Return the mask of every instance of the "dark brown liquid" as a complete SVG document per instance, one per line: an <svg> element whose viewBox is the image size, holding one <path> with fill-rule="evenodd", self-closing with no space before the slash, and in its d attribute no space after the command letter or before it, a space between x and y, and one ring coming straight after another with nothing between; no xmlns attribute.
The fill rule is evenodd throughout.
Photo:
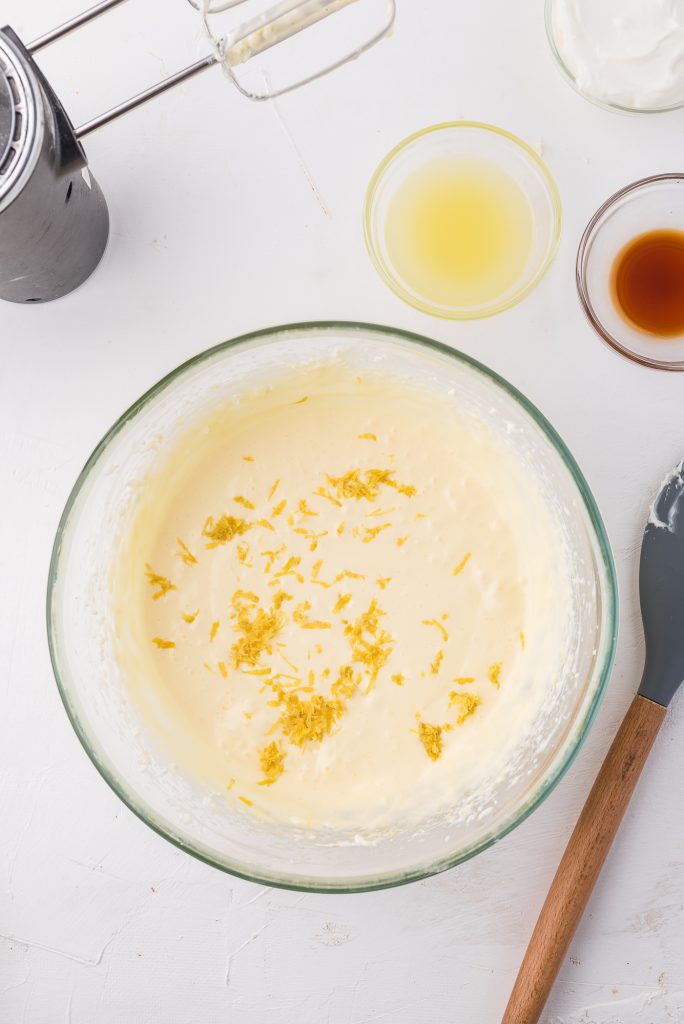
<svg viewBox="0 0 684 1024"><path fill-rule="evenodd" d="M611 276L612 295L616 306L621 315L639 329L659 337L670 337L684 333L684 232L666 229L659 229L637 236L623 248L614 261Z"/></svg>

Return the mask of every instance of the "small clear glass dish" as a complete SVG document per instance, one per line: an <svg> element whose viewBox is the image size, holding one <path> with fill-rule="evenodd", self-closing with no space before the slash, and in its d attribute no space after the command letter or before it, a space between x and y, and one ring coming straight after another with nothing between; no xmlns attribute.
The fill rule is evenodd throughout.
<svg viewBox="0 0 684 1024"><path fill-rule="evenodd" d="M545 0L545 19L546 33L551 51L562 74L579 95L602 109L632 114L647 114L662 113L679 109L684 106L684 85L682 89L682 98L672 103L666 105L646 106L639 106L613 101L605 97L597 95L581 87L575 75L562 55L563 46L559 43L556 22L556 13L559 0Z"/></svg>
<svg viewBox="0 0 684 1024"><path fill-rule="evenodd" d="M367 190L363 215L365 239L369 254L379 274L394 292L410 305L429 314L449 319L471 319L490 316L515 305L539 283L552 261L558 247L561 225L561 205L558 190L545 164L534 150L519 138L495 126L477 122L460 121L440 123L418 131L395 146L377 168ZM513 285L493 300L479 305L440 305L419 292L406 279L393 260L387 242L386 225L393 198L410 175L434 161L453 157L481 160L506 173L521 190L531 210L532 241L528 257Z"/></svg>
<svg viewBox="0 0 684 1024"><path fill-rule="evenodd" d="M671 229L684 232L684 174L671 173L649 177L632 183L614 194L598 209L587 226L579 244L576 268L577 285L581 304L590 322L601 338L617 352L642 365L665 370L684 371L684 334L666 338L654 336L634 327L620 314L614 302L611 287L611 273L615 259L626 244L644 232L661 229Z"/></svg>
<svg viewBox="0 0 684 1024"><path fill-rule="evenodd" d="M573 457L548 421L520 392L484 366L447 346L407 332L359 323L309 323L256 332L219 345L175 369L125 412L95 449L72 491L56 535L48 587L48 632L52 661L63 703L84 749L108 784L134 813L172 844L215 867L267 885L328 892L351 892L394 886L440 872L482 851L520 823L544 800L568 768L590 728L609 677L617 634L617 585L609 544L595 501ZM117 661L113 632L111 568L141 484L187 427L281 372L342 359L359 373L387 371L449 397L506 436L506 444L539 481L540 497L549 507L568 557L572 590L567 643L556 677L549 681L548 699L512 754L508 772L443 813L375 836L297 828L241 811L241 806L186 775L155 741L130 698Z"/></svg>

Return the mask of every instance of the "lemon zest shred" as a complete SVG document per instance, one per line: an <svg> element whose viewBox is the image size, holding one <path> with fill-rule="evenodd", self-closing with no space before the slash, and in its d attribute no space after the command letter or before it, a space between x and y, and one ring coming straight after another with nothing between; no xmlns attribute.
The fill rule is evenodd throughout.
<svg viewBox="0 0 684 1024"><path fill-rule="evenodd" d="M231 777L226 787L227 791L231 791L236 781L234 777Z"/></svg>
<svg viewBox="0 0 684 1024"><path fill-rule="evenodd" d="M194 622L199 614L199 609L193 613L182 613L182 618L186 623L191 624Z"/></svg>
<svg viewBox="0 0 684 1024"><path fill-rule="evenodd" d="M376 583L382 590L386 589L389 582L391 582L392 577L380 577L376 579Z"/></svg>
<svg viewBox="0 0 684 1024"><path fill-rule="evenodd" d="M197 564L197 559L180 537L176 538L180 550L176 553L187 566Z"/></svg>
<svg viewBox="0 0 684 1024"><path fill-rule="evenodd" d="M466 685L472 683L476 681L475 677L466 677L462 676L460 677L455 677L453 681L460 685Z"/></svg>
<svg viewBox="0 0 684 1024"><path fill-rule="evenodd" d="M388 469L368 469L362 474L359 468L348 471L337 478L326 474L327 482L337 494L338 499L347 499L375 501L379 494L382 486L390 487L409 497L415 496L416 490L412 485L399 484L394 478L396 471Z"/></svg>
<svg viewBox="0 0 684 1024"><path fill-rule="evenodd" d="M238 544L236 549L239 562L248 568L252 568L252 563L248 562L250 547L248 543Z"/></svg>
<svg viewBox="0 0 684 1024"><path fill-rule="evenodd" d="M418 725L417 734L429 758L434 761L439 759L443 750L443 726L431 724L422 721L418 715Z"/></svg>
<svg viewBox="0 0 684 1024"><path fill-rule="evenodd" d="M342 504L337 498L333 497L327 489L323 487L319 487L312 493L316 496L322 497L328 501L332 504L337 507L342 507Z"/></svg>
<svg viewBox="0 0 684 1024"><path fill-rule="evenodd" d="M396 545L397 547L401 547L405 544L408 539L408 535L403 535L405 536L398 537L396 541Z"/></svg>
<svg viewBox="0 0 684 1024"><path fill-rule="evenodd" d="M457 576L461 573L472 556L472 552L468 551L466 554L453 571L453 575Z"/></svg>
<svg viewBox="0 0 684 1024"><path fill-rule="evenodd" d="M249 510L255 510L255 504L243 496L239 495L234 497L233 500L236 503Z"/></svg>
<svg viewBox="0 0 684 1024"><path fill-rule="evenodd" d="M258 750L260 765L264 778L259 781L257 785L266 786L273 785L286 769L284 764L286 756L285 752L275 740L266 746Z"/></svg>
<svg viewBox="0 0 684 1024"><path fill-rule="evenodd" d="M402 674L398 673L391 676L391 680L398 686L403 686L405 678Z"/></svg>
<svg viewBox="0 0 684 1024"><path fill-rule="evenodd" d="M275 573L274 581L272 579L271 584L275 584L278 580L287 576L292 576L296 578L299 583L303 583L304 579L301 573L297 571L297 566L299 566L301 562L301 558L297 556L290 556L284 565L282 569Z"/></svg>
<svg viewBox="0 0 684 1024"><path fill-rule="evenodd" d="M339 613L348 603L351 599L352 594L344 594L340 593L334 606L332 610L333 614Z"/></svg>
<svg viewBox="0 0 684 1024"><path fill-rule="evenodd" d="M273 497L280 483L280 478L278 478L273 484L270 489L267 498L270 501Z"/></svg>
<svg viewBox="0 0 684 1024"><path fill-rule="evenodd" d="M492 664L488 668L488 676L491 683L499 690L501 685L500 676L502 666L502 662L497 662Z"/></svg>
<svg viewBox="0 0 684 1024"><path fill-rule="evenodd" d="M297 511L302 515L309 517L316 517L320 514L311 509L308 505L305 497L298 502Z"/></svg>
<svg viewBox="0 0 684 1024"><path fill-rule="evenodd" d="M162 597L166 596L169 592L177 589L176 585L172 583L170 579L155 572L150 564L146 562L145 569L145 575L151 587L158 587L157 592L152 595L153 600L157 600Z"/></svg>
<svg viewBox="0 0 684 1024"><path fill-rule="evenodd" d="M296 534L304 536L310 543L309 545L309 549L312 553L316 551L318 547L318 540L328 535L328 531L323 531L319 533L302 528L297 528L292 531Z"/></svg>
<svg viewBox="0 0 684 1024"><path fill-rule="evenodd" d="M337 574L335 578L334 582L337 583L344 579L353 579L364 580L366 579L365 575L349 570L345 570Z"/></svg>
<svg viewBox="0 0 684 1024"><path fill-rule="evenodd" d="M276 517L280 515L286 507L287 503L286 499L282 499L279 503L272 508L271 513L271 517Z"/></svg>
<svg viewBox="0 0 684 1024"><path fill-rule="evenodd" d="M220 621L216 620L212 624L209 637L211 643L214 640L218 632L220 625Z"/></svg>
<svg viewBox="0 0 684 1024"><path fill-rule="evenodd" d="M429 626L434 626L441 632L444 642L447 642L449 638L448 632L440 621L435 618L430 619L422 620L422 624Z"/></svg>
<svg viewBox="0 0 684 1024"><path fill-rule="evenodd" d="M456 721L456 725L461 725L466 719L474 714L482 702L478 695L456 691L451 691L449 695L449 708L458 708L458 716Z"/></svg>
<svg viewBox="0 0 684 1024"><path fill-rule="evenodd" d="M382 525L371 528L364 528L364 532L363 543L368 543L372 541L383 531L391 527L390 522Z"/></svg>
<svg viewBox="0 0 684 1024"><path fill-rule="evenodd" d="M296 673L299 674L299 668L279 649L279 655L284 662ZM284 645L279 645L278 644L279 648Z"/></svg>
<svg viewBox="0 0 684 1024"><path fill-rule="evenodd" d="M154 637L151 642L156 645L160 649L171 649L176 648L176 643L173 641L161 638L162 637Z"/></svg>
<svg viewBox="0 0 684 1024"><path fill-rule="evenodd" d="M331 623L318 620L310 620L307 613L311 610L311 603L307 600L295 606L292 618L295 623L304 629L327 629L331 628Z"/></svg>
<svg viewBox="0 0 684 1024"><path fill-rule="evenodd" d="M302 748L308 743L320 743L330 732L344 712L344 706L339 699L331 699L316 693L304 700L294 693L283 694L284 709L278 721L278 725L289 742Z"/></svg>
<svg viewBox="0 0 684 1024"><path fill-rule="evenodd" d="M228 678L228 671L225 662L221 661L217 663L220 672L224 679Z"/></svg>
<svg viewBox="0 0 684 1024"><path fill-rule="evenodd" d="M281 609L283 602L289 597L281 592L275 595L268 611L261 607L253 607L255 595L236 590L232 600L233 610L232 614L234 630L239 636L231 648L232 666L237 669L243 666L258 668L262 657L273 653L273 642L285 624L285 616Z"/></svg>
<svg viewBox="0 0 684 1024"><path fill-rule="evenodd" d="M416 488L412 485L398 485L397 488L398 492L408 497L414 497L416 493Z"/></svg>
<svg viewBox="0 0 684 1024"><path fill-rule="evenodd" d="M241 795L237 797L241 802L250 807L253 806L253 801L248 798L244 796Z"/></svg>
<svg viewBox="0 0 684 1024"><path fill-rule="evenodd" d="M205 546L211 549L231 541L237 536L241 536L251 528L252 524L246 521L223 513L216 522L211 515L207 518L202 531L202 535L208 538L209 542Z"/></svg>
<svg viewBox="0 0 684 1024"><path fill-rule="evenodd" d="M430 674L434 676L438 675L444 656L443 650L439 650L434 660L430 666Z"/></svg>
<svg viewBox="0 0 684 1024"><path fill-rule="evenodd" d="M286 549L286 545L282 545L281 547L275 550L269 550L261 552L261 555L266 557L267 559L264 570L266 574L270 572L275 562Z"/></svg>
<svg viewBox="0 0 684 1024"><path fill-rule="evenodd" d="M351 659L353 663L359 663L364 665L369 674L369 681L367 693L373 689L379 672L385 664L393 651L394 638L379 626L380 618L385 614L378 605L376 599L372 599L367 610L359 615L352 623L346 621L344 631L351 648Z"/></svg>
<svg viewBox="0 0 684 1024"><path fill-rule="evenodd" d="M369 433L363 433L358 435L358 439L377 441L377 436L373 433L367 432Z"/></svg>
<svg viewBox="0 0 684 1024"><path fill-rule="evenodd" d="M521 646L521 648L524 652L525 648L525 633L521 631L519 635L520 642Z"/></svg>
<svg viewBox="0 0 684 1024"><path fill-rule="evenodd" d="M351 699L357 691L360 685L362 677L360 673L355 674L351 665L347 665L340 668L338 672L338 677L331 687L331 694L338 700L343 701L347 701Z"/></svg>

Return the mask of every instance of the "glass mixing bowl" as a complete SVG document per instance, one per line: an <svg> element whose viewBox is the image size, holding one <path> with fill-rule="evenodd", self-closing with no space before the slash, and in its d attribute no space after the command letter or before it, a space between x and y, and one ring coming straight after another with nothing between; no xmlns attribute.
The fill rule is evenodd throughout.
<svg viewBox="0 0 684 1024"><path fill-rule="evenodd" d="M601 699L612 663L617 629L617 595L615 574L607 537L590 490L568 450L545 418L512 386L479 363L439 343L398 330L354 323L312 323L275 328L240 337L200 354L168 375L125 412L96 448L80 476L67 503L55 540L48 587L48 633L54 670L64 705L82 744L102 776L133 812L171 843L216 867L264 884L324 892L362 891L405 883L444 870L483 850L515 827L545 798L567 769L587 733ZM341 357L359 373L383 371L452 397L495 428L537 480L568 555L572 584L572 623L558 678L549 681L549 698L525 740L514 753L508 779L468 798L469 814L446 813L404 831L398 828L372 842L360 835L313 834L275 826L232 806L175 768L144 727L128 697L113 653L110 573L117 554L117 539L135 503L140 483L182 430L251 386L272 380L274 374Z"/></svg>

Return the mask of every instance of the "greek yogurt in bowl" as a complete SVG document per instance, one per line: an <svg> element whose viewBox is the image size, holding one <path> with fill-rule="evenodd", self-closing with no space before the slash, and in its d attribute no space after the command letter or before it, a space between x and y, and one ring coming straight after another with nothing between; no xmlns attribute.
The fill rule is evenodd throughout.
<svg viewBox="0 0 684 1024"><path fill-rule="evenodd" d="M684 105L684 0L587 0L547 0L546 19L550 43L563 71L580 93L600 105L633 112L656 112L672 109Z"/></svg>

